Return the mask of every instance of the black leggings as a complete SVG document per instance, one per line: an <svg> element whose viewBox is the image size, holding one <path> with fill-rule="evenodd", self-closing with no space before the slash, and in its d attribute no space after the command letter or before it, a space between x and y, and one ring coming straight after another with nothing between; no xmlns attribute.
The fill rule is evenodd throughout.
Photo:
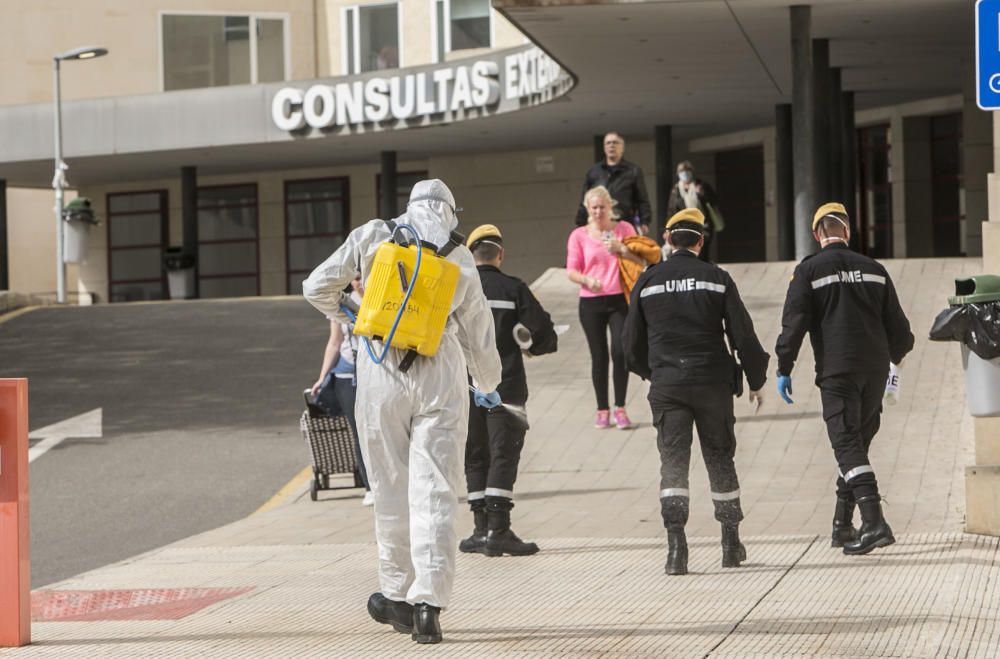
<svg viewBox="0 0 1000 659"><path fill-rule="evenodd" d="M579 315L591 355L592 365L591 372L598 410L609 409L608 400L608 327L611 333L611 357L613 364L613 375L615 407L624 407L627 392L628 374L622 342L622 334L627 313L627 303L623 294L580 298Z"/></svg>

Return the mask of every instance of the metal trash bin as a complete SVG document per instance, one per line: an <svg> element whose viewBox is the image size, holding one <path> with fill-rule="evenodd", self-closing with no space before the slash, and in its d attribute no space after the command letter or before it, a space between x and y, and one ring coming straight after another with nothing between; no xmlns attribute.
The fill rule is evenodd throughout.
<svg viewBox="0 0 1000 659"><path fill-rule="evenodd" d="M194 297L195 281L195 263L192 255L184 252L182 247L172 247L165 250L163 256L163 265L167 275L169 295L171 300L188 299Z"/></svg>
<svg viewBox="0 0 1000 659"><path fill-rule="evenodd" d="M63 211L63 219L66 223L64 230L63 262L68 263L85 263L89 247L89 235L91 227L98 224L90 200L85 197L78 197L66 205Z"/></svg>
<svg viewBox="0 0 1000 659"><path fill-rule="evenodd" d="M937 315L929 337L933 340L953 340L962 342L962 360L966 382L966 400L970 414L975 417L1000 417L1000 275L979 275L955 280L955 295L948 298L950 308Z"/></svg>

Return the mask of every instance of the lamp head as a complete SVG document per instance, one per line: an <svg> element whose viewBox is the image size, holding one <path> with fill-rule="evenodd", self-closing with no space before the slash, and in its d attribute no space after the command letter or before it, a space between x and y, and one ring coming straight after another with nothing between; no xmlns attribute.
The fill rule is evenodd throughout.
<svg viewBox="0 0 1000 659"><path fill-rule="evenodd" d="M97 46L86 46L73 49L54 56L54 59L62 61L71 60L80 60L91 59L107 55L109 51L105 48Z"/></svg>

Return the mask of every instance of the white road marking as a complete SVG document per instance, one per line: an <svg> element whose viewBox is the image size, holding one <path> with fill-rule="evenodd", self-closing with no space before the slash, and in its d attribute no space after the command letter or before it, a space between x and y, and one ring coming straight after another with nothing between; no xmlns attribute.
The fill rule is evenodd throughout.
<svg viewBox="0 0 1000 659"><path fill-rule="evenodd" d="M42 440L29 448L29 463L33 461L67 438L102 438L102 407L90 411L30 432L29 439L37 439Z"/></svg>

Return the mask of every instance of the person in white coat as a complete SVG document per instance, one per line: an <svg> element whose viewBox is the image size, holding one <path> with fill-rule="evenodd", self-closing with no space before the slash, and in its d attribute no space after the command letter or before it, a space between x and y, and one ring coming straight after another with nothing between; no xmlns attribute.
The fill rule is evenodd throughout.
<svg viewBox="0 0 1000 659"><path fill-rule="evenodd" d="M460 277L437 354L418 358L407 371L399 370L405 351L391 348L381 365L373 362L367 350L359 350L356 414L362 452L374 498L380 590L369 598L368 611L373 618L411 636L418 643L440 643L439 611L448 606L453 584L457 542L455 524L459 492L463 491L462 469L469 408L468 375L479 392L475 402L489 408L501 403L495 391L501 379L501 363L496 346L493 320L471 252L459 244L446 257L460 267ZM359 273L366 282L377 249L391 237L390 227L382 220L373 220L352 231L344 243L303 282L303 294L309 302L329 318L348 322L340 308L344 287ZM406 212L394 222L414 226L422 240L440 247L448 243L457 225L454 196L443 182L436 179L417 182L412 190ZM382 343L372 342L379 353Z"/></svg>

